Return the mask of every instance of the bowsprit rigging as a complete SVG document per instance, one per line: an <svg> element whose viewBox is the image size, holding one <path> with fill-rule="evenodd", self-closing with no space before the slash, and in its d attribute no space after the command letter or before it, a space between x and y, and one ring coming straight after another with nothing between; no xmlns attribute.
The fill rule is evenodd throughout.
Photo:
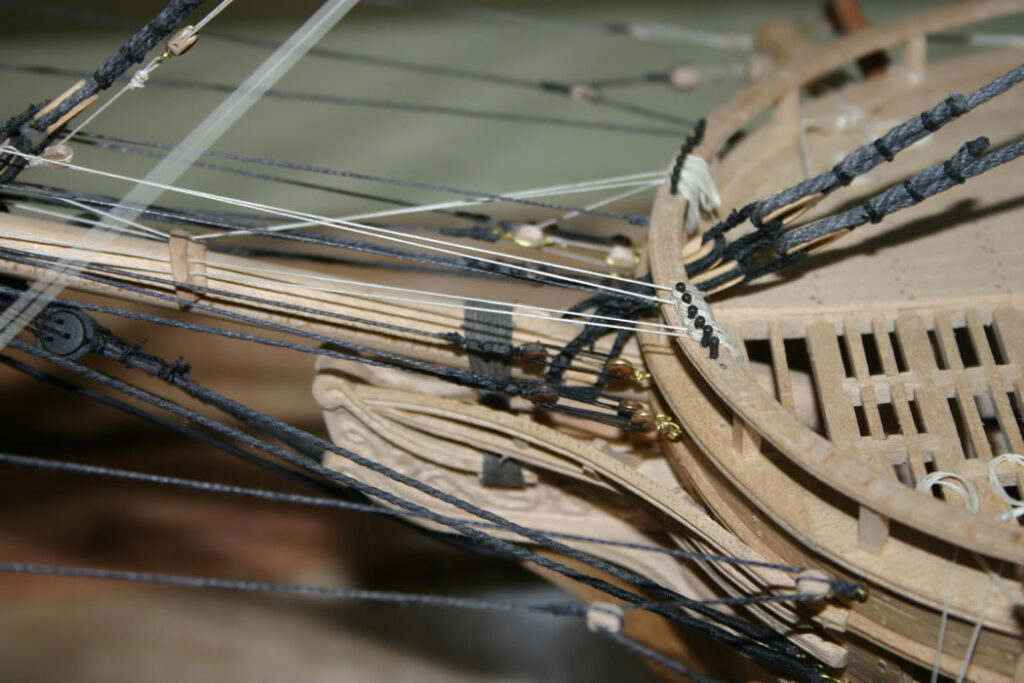
<svg viewBox="0 0 1024 683"><path fill-rule="evenodd" d="M697 636L758 664L758 677L802 680L871 679L876 661L912 677L947 675L995 680L1020 668L1019 627L1006 617L1022 600L1010 563L1019 563L1017 451L1024 451L1017 370L1024 360L1014 332L1024 330L1015 280L991 249L1016 198L1004 179L1023 149L1009 92L1024 76L1018 58L981 52L927 70L928 35L1016 8L1013 1L954 6L849 35L826 48L793 43L749 90L705 121L665 97L739 75L772 40L644 21L585 21L459 5L430 8L482 23L562 30L580 40L629 40L672 47L639 56L632 67L581 75L561 65L525 75L313 42L354 3L330 2L285 44L218 29L231 7L175 0L132 36L100 69L45 106L34 105L3 121L0 136L0 303L7 370L185 436L264 470L302 493L62 459L57 454L0 453L0 466L286 505L387 517L460 549L524 564L570 589L582 602L497 600L156 571L4 559L0 572L504 613L524 611L572 620L675 673L702 681L739 670L686 649ZM423 172L407 143L401 172L301 159L289 125L240 149L226 129L261 93L270 105L343 105L330 116L357 116L364 108L411 120L454 120L471 132L482 121L519 130L559 130L581 182L521 183L512 191ZM218 340L316 357L314 396L331 439L227 393L204 378L202 345ZM416 78L537 98L541 113L474 104L275 85L302 52L335 69L363 69L383 79ZM176 145L111 124L128 102L188 90L197 98L229 95L198 130ZM584 172L582 156L598 131L659 147L643 157L657 172ZM180 75L208 47L274 54L237 89L200 70ZM938 228L929 221L965 191L1011 198L985 208L974 238L952 247L942 241L972 232L949 216ZM843 268L860 263L873 238L895 282L852 285ZM966 259L949 294L918 273L945 253ZM726 65L679 65L675 40L728 51ZM898 43L904 61L872 60L869 80L836 69ZM78 68L10 62L4 73L78 78ZM139 330L204 341L169 355ZM35 16L72 17L58 7L5 3ZM829 4L847 32L855 3L835 0ZM846 251L811 253L858 227ZM966 500L965 514L933 492L944 488ZM419 4L389 2L374 11L393 16ZM76 10L83 23L115 25L116 19ZM89 107L109 87L115 95Z"/></svg>

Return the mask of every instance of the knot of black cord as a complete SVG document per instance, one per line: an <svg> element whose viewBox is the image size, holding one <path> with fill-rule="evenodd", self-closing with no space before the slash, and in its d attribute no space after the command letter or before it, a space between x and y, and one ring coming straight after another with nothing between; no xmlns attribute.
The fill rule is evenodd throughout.
<svg viewBox="0 0 1024 683"><path fill-rule="evenodd" d="M921 192L916 189L910 179L906 179L901 185L910 197L914 205L922 201L926 198Z"/></svg>
<svg viewBox="0 0 1024 683"><path fill-rule="evenodd" d="M868 200L863 205L865 215L871 224L879 224L883 218L885 214L877 209L874 205L872 201Z"/></svg>
<svg viewBox="0 0 1024 683"><path fill-rule="evenodd" d="M168 383L173 383L177 379L186 379L190 376L191 367L181 356L173 362L163 364L157 373L158 378Z"/></svg>
<svg viewBox="0 0 1024 683"><path fill-rule="evenodd" d="M687 277L692 277L717 263L721 260L726 249L725 233L739 225L750 218L758 204L752 203L746 205L740 209L733 209L726 218L710 228L702 237L702 244L714 240L714 245L708 253L685 266Z"/></svg>
<svg viewBox="0 0 1024 683"><path fill-rule="evenodd" d="M856 176L845 172L842 167L842 161L831 169L831 173L834 177L837 183L841 186L848 186Z"/></svg>
<svg viewBox="0 0 1024 683"><path fill-rule="evenodd" d="M635 320L642 316L656 314L656 307L647 297L655 297L656 291L648 284L652 279L647 275L635 282L617 283L618 291L603 290L569 308L565 317L590 309L594 310L594 315L622 320ZM619 330L596 324L587 323L579 334L559 350L551 362L545 378L548 383L557 386L562 384L565 372L579 353L610 332L617 331L617 337L609 354L613 357L618 354L635 331L628 322L616 322L617 326L631 328ZM610 377L607 372L601 372L592 390L598 393Z"/></svg>
<svg viewBox="0 0 1024 683"><path fill-rule="evenodd" d="M883 138L878 138L874 140L873 145L875 149L887 162L891 162L894 158L894 153L885 142Z"/></svg>

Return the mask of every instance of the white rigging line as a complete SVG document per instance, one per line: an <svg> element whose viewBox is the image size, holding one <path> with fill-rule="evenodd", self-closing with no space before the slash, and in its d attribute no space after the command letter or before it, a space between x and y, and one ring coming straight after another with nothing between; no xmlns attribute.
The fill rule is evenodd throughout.
<svg viewBox="0 0 1024 683"><path fill-rule="evenodd" d="M437 298L458 300L460 304L447 304L426 299L409 299L373 294L357 290L318 289L322 291L372 298L377 298L493 312L493 308L477 307L465 302L506 306L509 302L433 292L340 278L324 274L298 273L293 271L251 266L233 266L222 264L207 264L207 269L199 273L209 278L231 281L223 276L209 271L210 267L239 273L277 275L291 276L334 284L353 285L408 294L424 295ZM601 315L570 311L527 304L514 304L518 307L558 314L558 317L531 315L512 310L511 315L517 315L560 322L577 322L577 324L588 324L584 321L574 321L560 316L565 315L595 320L647 326L656 332L669 331L687 332L686 328L666 324L634 320ZM272 281L285 286L317 289L307 285L278 280ZM613 329L633 329L629 327L614 326ZM201 263L197 259L189 263ZM271 281L264 277L263 282Z"/></svg>
<svg viewBox="0 0 1024 683"><path fill-rule="evenodd" d="M293 284L275 281L282 285L327 293L351 295L370 299L422 305L424 304L438 307L489 312L493 313L495 309L462 303L448 303L410 297L402 297L322 286ZM666 326L658 324L629 321L630 325L621 325L568 318L561 318L512 310L511 315L527 318L586 326L599 327L609 329L660 333L670 337L678 337L682 335L659 329L636 329L632 324ZM209 279L218 280L240 284L267 284L266 279L244 277L232 279L207 271L204 275ZM604 316L590 316L598 319ZM505 302L498 302L506 306Z"/></svg>
<svg viewBox="0 0 1024 683"><path fill-rule="evenodd" d="M640 330L665 334L672 337L681 336L672 332L685 332L685 328L659 323L641 321L525 304L514 304L520 307L556 314L548 316L513 311L513 315L529 318L622 330L636 329L628 325L641 325ZM245 267L206 263L208 267L251 274L283 275L321 281L448 299L495 305L506 305L510 302L418 290L380 284L370 281L349 280L324 274L306 273L249 265ZM319 291L411 303L420 303L439 306L483 311L494 310L467 304L447 304L426 299L414 299L372 294L362 291L309 286L267 278L252 280L232 280L204 269L202 274L210 278L229 282L267 285L272 282L280 286L299 287ZM143 260L165 261L147 255L112 249L108 247L90 248L70 241L4 232L4 238L54 246L72 248L108 255L122 256ZM105 225L102 220L82 219L56 211L23 204L14 204L18 208L30 212L66 220L78 220L94 226ZM96 210L69 199L62 199L68 203L101 214L103 218L125 223L141 230L147 230L146 226ZM172 272L167 268L148 268L133 264L127 268L132 271L156 273L166 275ZM114 262L107 263L92 258L91 263L109 266L125 266ZM129 234L140 234L136 230L105 226ZM600 321L618 322L626 325L609 325ZM200 263L191 259L189 263Z"/></svg>
<svg viewBox="0 0 1024 683"><path fill-rule="evenodd" d="M495 309L472 305L477 303L505 306L509 302L417 290L322 275L249 266L245 267L206 263L206 269L189 273L201 274L208 279L237 284L258 285L272 292L281 293L280 287L301 288L307 290L347 295L370 299L420 304L465 310L490 311ZM555 322L620 330L633 330L664 334L670 337L679 337L686 329L671 325L543 307L527 304L514 304L520 308L542 311L558 315L538 315L515 310L509 312L515 316ZM136 264L129 265L115 261L105 261L100 258L90 259L90 265L122 268L129 272L150 273L166 276L174 276L164 259L138 253L107 248L91 248L72 241L5 232L1 238L97 253L106 256L120 256L146 261L155 261L163 267L148 267ZM348 290L331 287L302 284L263 277L258 273L275 274L356 286L470 302L455 304L423 299L384 295L360 290ZM228 277L212 269L257 274L251 278ZM38 213L64 218L71 218L65 214L32 208ZM602 321L620 322L624 325L609 324ZM100 225L102 221L88 221L94 225ZM200 263L191 259L189 263Z"/></svg>
<svg viewBox="0 0 1024 683"><path fill-rule="evenodd" d="M462 208L503 201L505 199L529 199L568 194L638 186L645 189L657 183L652 181L660 181L665 175L663 171L657 171L549 187L504 194L497 199L492 197L458 200L382 210L340 217L335 220L353 221ZM280 232L309 227L314 224L308 221L301 221L271 227L265 230L271 232ZM196 239L206 240L250 234L244 230L213 232L201 236Z"/></svg>
<svg viewBox="0 0 1024 683"><path fill-rule="evenodd" d="M132 229L104 224L103 220L71 215L51 209L47 209L24 203L13 203L9 206L25 212L56 218L70 223L75 222L95 227L102 226L106 229L117 231L126 234L151 239L155 236L159 236L164 242L169 238L167 234L135 222L128 222ZM11 237L11 233L5 231L2 237ZM72 200L64 200L74 205L79 205ZM107 253L117 253L112 250L107 250ZM115 218L104 213L104 217ZM87 207L91 214L94 209Z"/></svg>
<svg viewBox="0 0 1024 683"><path fill-rule="evenodd" d="M316 280L323 279L328 281L430 296L457 299L461 301L506 306L507 302L464 297L334 278L257 268L235 268L220 264L213 267L223 270L258 273L253 277L230 277L210 270L211 265L207 263L207 269L189 274L201 274L208 279L234 284L252 285L280 295L282 287L300 288L304 290L346 295L368 299L430 305L438 307L490 312L496 309L465 303L454 304L427 299L393 296L363 291L288 282L259 276L259 272L278 273ZM636 330L632 325L645 326L636 331L665 334L670 337L680 337L672 331L683 329L664 324L552 309L517 303L518 307L577 316L573 318L536 314L513 310L510 315L553 322L620 330ZM90 249L71 241L38 237L34 235L12 234L5 233L2 238L18 241L27 241L36 244L94 252L104 255L122 256L165 264L165 260L131 252L107 249ZM116 267L130 273L148 273L165 276L174 276L168 267L148 267L136 264L129 265L119 262L90 259L90 265ZM605 320L626 323L622 325L601 322ZM230 292L221 292L221 296L231 296Z"/></svg>
<svg viewBox="0 0 1024 683"><path fill-rule="evenodd" d="M249 265L244 267L205 263L209 267L252 274L284 275L339 284L345 284L462 301L507 306L509 302L404 288L367 281L352 280L316 273L306 273ZM620 329L634 329L629 327L603 324L601 320L644 326L639 331L659 332L674 337L673 331L686 332L684 328L666 324L620 318L525 304L514 304L520 307L557 314L557 316L545 316L512 311L513 315L557 322ZM363 297L485 311L494 310L470 305L456 305L421 299L413 299L375 295L362 291L315 287L267 278L245 281L260 284L274 283L282 286L299 287L330 293L337 293ZM4 238L54 246L72 248L109 255L123 256L143 260L155 260L163 264L163 259L128 251L115 250L108 247L90 249L74 242L14 233L4 233ZM67 220L79 220L94 226L104 225L103 220L82 219L59 212L28 205L17 204L12 205L30 212ZM169 268L149 268L133 265L128 267L131 271L171 274ZM122 222L135 228L146 229L143 225L98 211L106 219ZM241 283L219 275L204 270L202 274L211 279ZM124 266L117 263L105 263L94 258L93 263L109 266ZM113 227L128 234L139 234L134 230ZM93 210L72 200L64 199L70 204ZM188 263L200 263L196 259Z"/></svg>
<svg viewBox="0 0 1024 683"><path fill-rule="evenodd" d="M137 218L172 184L225 132L356 4L359 0L328 0L323 5L184 139L141 180L136 183L110 213L133 220ZM0 350L65 287L60 281L66 272L79 270L73 263L61 261L7 307L0 317ZM118 233L91 229L84 243L100 248L113 241Z"/></svg>
<svg viewBox="0 0 1024 683"><path fill-rule="evenodd" d="M658 303L670 303L664 299L558 274L465 253L456 249L499 257L508 256L504 253L417 235L408 235L403 232L348 222L317 215L175 186L144 179L136 179L111 172L88 168L63 161L49 161L54 165L85 173L154 187L162 192L171 192L210 200L216 202L288 218L301 218L329 228L375 237L379 239L464 258L471 257L478 261L514 270L538 274L551 278ZM633 284L648 288L671 291L671 287L638 281L634 279L519 256L521 261L595 277ZM2 150L13 155L33 159L39 157L21 152L11 146ZM432 244L445 245L438 248Z"/></svg>
<svg viewBox="0 0 1024 683"><path fill-rule="evenodd" d="M558 218L554 218L538 223L537 227L542 229L548 227L557 223L566 221L584 214L589 211L637 194L660 184L664 175L661 172L653 182L648 182L618 194L603 199L586 206L582 210L572 211L567 213Z"/></svg>
<svg viewBox="0 0 1024 683"><path fill-rule="evenodd" d="M137 70L128 83L123 86L111 97L67 134L57 145L66 145L73 137L112 105L126 92L143 88L151 73L175 53L169 48L164 52L151 60L146 66ZM188 40L194 41L199 31L235 1L233 0L224 0L194 26L192 26L186 38Z"/></svg>

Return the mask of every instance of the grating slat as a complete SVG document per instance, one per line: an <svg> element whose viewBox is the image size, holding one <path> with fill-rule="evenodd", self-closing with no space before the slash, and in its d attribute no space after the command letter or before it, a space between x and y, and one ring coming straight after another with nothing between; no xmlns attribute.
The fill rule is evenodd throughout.
<svg viewBox="0 0 1024 683"><path fill-rule="evenodd" d="M948 313L937 313L935 329L946 364L951 372L956 393L955 400L960 412L961 426L967 433L960 436L967 440L967 444L971 452L964 455L984 460L991 460L992 453L974 397L974 393L965 370L952 324Z"/></svg>
<svg viewBox="0 0 1024 683"><path fill-rule="evenodd" d="M1011 452L1024 453L1024 440L1011 407L994 357L988 343L983 324L974 310L967 312L968 329L970 333L982 367L986 370L987 383L990 388L989 396L994 406L999 426Z"/></svg>
<svg viewBox="0 0 1024 683"><path fill-rule="evenodd" d="M938 447L931 453L937 470L955 471L964 456L943 388L936 385L934 380L938 370L928 333L923 321L918 315L905 314L898 317L895 323L896 333L909 369L916 374L919 381L913 393L926 431L938 439Z"/></svg>
<svg viewBox="0 0 1024 683"><path fill-rule="evenodd" d="M808 350L818 392L818 397L828 436L837 446L850 452L854 451L855 445L860 440L860 432L854 412L850 395L843 388L842 380L845 376L845 372L834 325L824 320L810 323L807 329Z"/></svg>
<svg viewBox="0 0 1024 683"><path fill-rule="evenodd" d="M786 356L784 341L777 321L772 319L769 323L769 339L776 390L781 403L790 413L795 414L795 404L788 362Z"/></svg>
<svg viewBox="0 0 1024 683"><path fill-rule="evenodd" d="M867 381L871 376L863 343L859 329L859 323L853 318L844 318L845 336L848 352L854 371L854 377L862 382L861 395L861 400L870 436L876 439L884 439L884 432L878 410L876 396L873 388Z"/></svg>
<svg viewBox="0 0 1024 683"><path fill-rule="evenodd" d="M910 394L903 380L899 379L900 374L894 350L892 346L884 318L880 315L875 315L872 321L877 346L885 374L892 378L890 385L890 398L898 419L901 431L900 441L905 449L912 476L916 479L925 473L924 451L917 436L918 432L910 407Z"/></svg>

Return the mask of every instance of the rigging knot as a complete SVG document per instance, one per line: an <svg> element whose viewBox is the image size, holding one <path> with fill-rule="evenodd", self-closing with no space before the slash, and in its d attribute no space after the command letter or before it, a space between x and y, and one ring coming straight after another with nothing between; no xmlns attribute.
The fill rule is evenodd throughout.
<svg viewBox="0 0 1024 683"><path fill-rule="evenodd" d="M157 373L158 378L168 383L172 383L178 379L187 379L190 373L191 368L189 363L185 362L184 357L180 357L172 363L165 363Z"/></svg>

